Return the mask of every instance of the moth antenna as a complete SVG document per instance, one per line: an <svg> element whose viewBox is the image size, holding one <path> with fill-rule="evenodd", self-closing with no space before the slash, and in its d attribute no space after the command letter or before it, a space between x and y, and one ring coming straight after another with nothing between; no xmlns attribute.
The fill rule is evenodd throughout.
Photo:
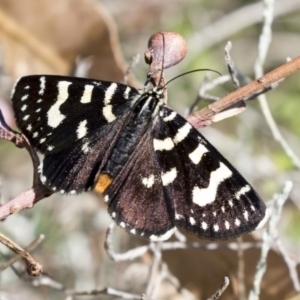
<svg viewBox="0 0 300 300"><path fill-rule="evenodd" d="M173 78L166 83L163 87L164 88L171 82L178 78L188 74L202 71L210 71L216 73L221 76L223 75L217 71L212 69L208 69L204 68L205 69L197 69L186 72L179 75Z"/></svg>

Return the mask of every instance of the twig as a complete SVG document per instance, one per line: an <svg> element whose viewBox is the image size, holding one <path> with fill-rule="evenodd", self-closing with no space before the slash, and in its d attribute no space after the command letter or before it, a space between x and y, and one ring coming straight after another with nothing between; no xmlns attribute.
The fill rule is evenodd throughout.
<svg viewBox="0 0 300 300"><path fill-rule="evenodd" d="M290 277L292 281L295 291L299 293L300 291L300 284L299 277L297 269L298 261L297 261L291 257L290 256L287 251L283 245L282 241L277 236L275 239L276 247L277 245L278 249L282 255L289 270ZM278 231L277 234L278 236Z"/></svg>
<svg viewBox="0 0 300 300"><path fill-rule="evenodd" d="M264 89L270 86L274 83L286 77L300 69L300 55L298 57L286 63L266 74L254 81L227 95L218 101L213 103L199 111L194 113L187 117L187 120L191 123L197 128L201 127L206 126L212 122L211 119L213 116L222 111L241 100L248 98L255 93Z"/></svg>
<svg viewBox="0 0 300 300"><path fill-rule="evenodd" d="M282 208L290 193L292 189L293 185L291 181L287 181L284 186L282 193L279 195L277 195L273 205L270 209L270 216L269 223L268 227L264 230L262 238L262 242L263 242L261 250L261 256L259 261L257 264L252 290L251 289L248 300L258 300L260 292L260 285L264 274L266 270L266 262L267 256L272 244L272 237L275 230L276 233L278 223L280 219Z"/></svg>
<svg viewBox="0 0 300 300"><path fill-rule="evenodd" d="M29 142L25 135L16 132L9 127L5 121L4 117L0 108L0 139L8 140L8 141L12 142L19 148L25 148L28 152L31 158L33 165L34 174L33 179L33 186L41 183L38 174L37 170L40 163L39 158L36 152Z"/></svg>
<svg viewBox="0 0 300 300"><path fill-rule="evenodd" d="M240 237L237 239L238 243L238 249L237 253L238 259L238 268L237 272L238 284L238 299L241 300L245 300L246 298L245 278L245 265L244 254L244 250L242 246L243 242L243 237Z"/></svg>
<svg viewBox="0 0 300 300"><path fill-rule="evenodd" d="M228 286L230 282L228 277L224 277L223 281L221 285L217 291L209 298L206 300L214 300L219 299L219 298Z"/></svg>
<svg viewBox="0 0 300 300"><path fill-rule="evenodd" d="M151 251L153 254L153 260L151 265L146 288L146 293L145 293L147 298L152 299L153 295L153 292L157 290L157 286L155 290L155 282L158 271L161 264L162 251L161 248L162 243L160 242L156 243L151 241L150 246Z"/></svg>
<svg viewBox="0 0 300 300"><path fill-rule="evenodd" d="M123 78L121 82L125 84L128 84L128 78L131 73L133 68L139 63L140 58L140 54L135 54L137 55L134 55L131 61L124 74Z"/></svg>
<svg viewBox="0 0 300 300"><path fill-rule="evenodd" d="M112 246L112 238L113 228L115 227L115 223L112 223L108 228L106 233L106 237L104 245L108 255L113 261L118 262L122 261L133 260L143 255L149 250L149 246L143 246L132 249L124 253L118 254L120 253L115 253Z"/></svg>
<svg viewBox="0 0 300 300"><path fill-rule="evenodd" d="M274 9L274 0L264 0L264 7L265 5L264 14L264 24L262 32L260 37L258 49L258 56L255 65L255 75L257 78L263 76L263 65L265 61L270 43L272 34L271 27L273 19ZM258 98L263 114L270 129L275 140L279 142L287 155L298 169L300 169L300 160L288 144L280 132L276 123L272 115L265 95L260 95Z"/></svg>
<svg viewBox="0 0 300 300"><path fill-rule="evenodd" d="M189 54L185 62L189 64L193 57L204 51L210 47L228 39L231 36L253 25L261 22L262 3L260 1L239 7L234 11L225 15L221 18L205 27L188 40L189 50ZM287 0L283 1L277 1L275 8L275 16L277 17L299 10L300 4L298 0ZM235 25L239 23L239 27Z"/></svg>
<svg viewBox="0 0 300 300"><path fill-rule="evenodd" d="M235 89L237 89L240 87L240 83L236 75L236 70L234 66L234 64L232 60L230 55L230 51L232 47L232 45L230 41L226 43L225 50L225 59L229 73L230 75Z"/></svg>
<svg viewBox="0 0 300 300"><path fill-rule="evenodd" d="M133 294L121 291L108 287L107 288L101 289L97 289L89 291L81 291L67 290L64 292L68 295L79 296L85 295L83 296L101 295L101 294L105 295L109 295L119 297L123 299L137 300L141 300L142 298L142 296L141 295Z"/></svg>
<svg viewBox="0 0 300 300"><path fill-rule="evenodd" d="M25 246L24 251L29 252L30 252L34 249L44 240L45 236L42 234L32 242L26 247ZM1 272L10 266L17 261L22 257L20 254L18 254L16 255L4 263L4 264L0 266L0 272Z"/></svg>
<svg viewBox="0 0 300 300"><path fill-rule="evenodd" d="M237 251L240 247L243 251L255 248L260 248L262 244L261 242L244 242L239 245L237 242L232 242L225 244L212 243L204 244L196 242L189 243L184 240L179 241L169 242L163 242L160 246L162 251L166 251L182 249L198 249L206 251L211 251L221 249L227 249L233 251ZM113 222L109 227L107 231L105 243L105 248L109 257L116 262L132 260L142 256L150 250L150 245L141 246L127 251L123 253L115 253L112 246L112 235L115 225Z"/></svg>
<svg viewBox="0 0 300 300"><path fill-rule="evenodd" d="M6 246L11 250L17 254L18 254L17 260L20 256L26 265L28 275L33 276L40 276L42 273L42 266L39 262L35 261L29 253L24 249L23 249L18 245L6 237L4 235L0 234L0 242ZM39 243L41 238L42 240L44 236L40 237L38 241L33 241L35 246L37 242Z"/></svg>
<svg viewBox="0 0 300 300"><path fill-rule="evenodd" d="M50 196L53 192L50 191L46 186L42 185L38 185L31 189L27 190L23 192L15 198L4 204L0 206L0 220L2 220L8 216L15 213L19 212L20 210L32 208L34 204L43 199Z"/></svg>

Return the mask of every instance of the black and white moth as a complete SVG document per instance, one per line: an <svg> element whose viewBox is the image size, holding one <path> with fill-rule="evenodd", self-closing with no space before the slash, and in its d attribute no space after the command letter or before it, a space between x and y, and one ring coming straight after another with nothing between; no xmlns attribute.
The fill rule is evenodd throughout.
<svg viewBox="0 0 300 300"><path fill-rule="evenodd" d="M12 92L12 100L17 124L37 151L45 155L39 169L41 181L53 191L71 195L90 190L94 190L102 194L108 206L108 212L115 221L128 232L153 241L166 240L172 235L176 227L182 228L202 238L213 239L225 239L238 236L256 229L266 220L266 209L264 203L250 185L218 151L192 126L185 119L165 105L163 101L163 87L155 87L147 91L139 90L123 84L80 78L41 75L23 77L16 84Z"/></svg>

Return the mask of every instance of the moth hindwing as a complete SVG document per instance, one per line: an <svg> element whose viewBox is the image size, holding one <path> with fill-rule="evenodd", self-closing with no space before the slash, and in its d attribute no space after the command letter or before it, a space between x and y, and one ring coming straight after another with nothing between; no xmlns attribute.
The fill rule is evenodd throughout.
<svg viewBox="0 0 300 300"><path fill-rule="evenodd" d="M162 101L163 87L158 87L142 92L123 84L79 78L43 75L23 77L16 84L12 93L12 99L17 124L36 150L45 156L38 170L43 183L52 190L70 194L75 194L92 189L102 194L108 205L108 210L113 219L130 233L156 241L168 239L177 227L182 228L202 238L215 239L224 239L237 236L255 229L265 220L266 210L264 203L250 185L234 168L205 138L182 117L167 107Z"/></svg>

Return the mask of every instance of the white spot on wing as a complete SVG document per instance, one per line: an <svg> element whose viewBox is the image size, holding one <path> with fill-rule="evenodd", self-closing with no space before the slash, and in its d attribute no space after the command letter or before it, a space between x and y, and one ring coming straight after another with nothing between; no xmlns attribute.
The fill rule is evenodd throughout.
<svg viewBox="0 0 300 300"><path fill-rule="evenodd" d="M123 97L126 99L130 98L129 97L129 93L131 90L131 89L128 85L126 89L124 92Z"/></svg>
<svg viewBox="0 0 300 300"><path fill-rule="evenodd" d="M208 227L207 223L203 221L201 224L203 230L206 230Z"/></svg>
<svg viewBox="0 0 300 300"><path fill-rule="evenodd" d="M116 118L117 117L113 114L112 109L112 105L107 105L103 107L103 114L108 123L113 122Z"/></svg>
<svg viewBox="0 0 300 300"><path fill-rule="evenodd" d="M109 200L109 196L107 195L105 195L104 198L105 203L107 203Z"/></svg>
<svg viewBox="0 0 300 300"><path fill-rule="evenodd" d="M216 170L211 173L209 182L209 186L206 188L202 188L202 189L197 186L194 187L193 192L193 202L201 207L211 203L215 200L218 186L223 181L227 178L229 178L232 174L232 172L222 163L220 163L220 167Z"/></svg>
<svg viewBox="0 0 300 300"><path fill-rule="evenodd" d="M247 222L249 218L248 211L245 211L243 215L244 215L245 220L247 220Z"/></svg>
<svg viewBox="0 0 300 300"><path fill-rule="evenodd" d="M214 231L217 232L219 231L219 225L217 224L216 223L213 227Z"/></svg>
<svg viewBox="0 0 300 300"><path fill-rule="evenodd" d="M235 220L235 224L237 227L240 226L241 222L240 220L236 218Z"/></svg>
<svg viewBox="0 0 300 300"><path fill-rule="evenodd" d="M162 119L166 122L171 121L177 116L177 113L173 111L171 114L164 118Z"/></svg>
<svg viewBox="0 0 300 300"><path fill-rule="evenodd" d="M39 143L41 144L45 142L46 138L41 138L43 139L40 139Z"/></svg>
<svg viewBox="0 0 300 300"><path fill-rule="evenodd" d="M156 151L160 151L167 150L167 151L173 149L174 145L174 143L170 137L167 138L163 140L155 139L153 139L154 150Z"/></svg>
<svg viewBox="0 0 300 300"><path fill-rule="evenodd" d="M103 108L103 114L108 123L109 123L115 120L116 118L112 111L112 106L110 103L111 100L117 88L117 84L116 83L112 83L107 89L105 93L104 102L105 106Z"/></svg>
<svg viewBox="0 0 300 300"><path fill-rule="evenodd" d="M161 174L162 182L164 186L166 186L173 182L174 180L177 176L177 170L175 167L171 169L171 170Z"/></svg>
<svg viewBox="0 0 300 300"><path fill-rule="evenodd" d="M195 219L192 217L190 217L189 220L191 225L195 225L196 223Z"/></svg>
<svg viewBox="0 0 300 300"><path fill-rule="evenodd" d="M33 125L29 124L26 129L29 131L33 130L32 129L32 126Z"/></svg>
<svg viewBox="0 0 300 300"><path fill-rule="evenodd" d="M238 191L235 195L236 199L237 199L239 200L241 196L245 194L251 190L251 187L248 185L245 186Z"/></svg>
<svg viewBox="0 0 300 300"><path fill-rule="evenodd" d="M83 120L85 121L81 121L78 126L76 131L77 135L77 139L80 139L84 137L87 133L87 129L86 124L87 126L87 120Z"/></svg>
<svg viewBox="0 0 300 300"><path fill-rule="evenodd" d="M69 95L68 92L68 88L70 84L71 86L71 82L65 81L59 81L58 84L58 94L57 101L52 105L47 114L48 120L48 125L53 128L55 128L65 119L65 115L61 114L60 110L60 106L66 101Z"/></svg>
<svg viewBox="0 0 300 300"><path fill-rule="evenodd" d="M43 95L45 90L46 79L43 75L41 78L40 76L40 86L39 95Z"/></svg>
<svg viewBox="0 0 300 300"><path fill-rule="evenodd" d="M192 127L189 123L185 123L181 128L179 128L177 133L173 139L174 143L176 144L184 140L185 139L192 128Z"/></svg>
<svg viewBox="0 0 300 300"><path fill-rule="evenodd" d="M189 154L189 157L196 166L199 162L200 162L202 158L205 153L209 152L209 151L204 145L200 144L199 144L195 150Z"/></svg>
<svg viewBox="0 0 300 300"><path fill-rule="evenodd" d="M148 238L152 241L163 241L169 239L173 234L175 230L175 228L173 228L171 229L162 235L158 236L156 235L152 235Z"/></svg>
<svg viewBox="0 0 300 300"><path fill-rule="evenodd" d="M123 222L120 222L119 226L120 224L120 227L125 228L126 226L127 225Z"/></svg>
<svg viewBox="0 0 300 300"><path fill-rule="evenodd" d="M175 213L175 219L177 220L184 219L184 216L180 214Z"/></svg>
<svg viewBox="0 0 300 300"><path fill-rule="evenodd" d="M230 225L228 221L225 221L225 226L227 230L230 228Z"/></svg>
<svg viewBox="0 0 300 300"><path fill-rule="evenodd" d="M25 101L28 97L30 95L27 94L21 97L21 101Z"/></svg>
<svg viewBox="0 0 300 300"><path fill-rule="evenodd" d="M131 235L132 234L136 234L136 228L135 230L134 228L130 230Z"/></svg>
<svg viewBox="0 0 300 300"><path fill-rule="evenodd" d="M94 86L92 85L88 85L88 84L84 86L84 91L82 96L80 100L81 103L87 103L91 102L92 94L92 90L93 92Z"/></svg>
<svg viewBox="0 0 300 300"><path fill-rule="evenodd" d="M25 111L27 107L27 106L28 105L24 104L21 109L23 111Z"/></svg>
<svg viewBox="0 0 300 300"><path fill-rule="evenodd" d="M146 177L142 179L142 183L148 188L151 188L153 186L155 179L154 175L152 174L148 177Z"/></svg>
<svg viewBox="0 0 300 300"><path fill-rule="evenodd" d="M108 104L109 104L117 88L117 84L115 83L111 83L111 84L107 89L105 93L104 103L107 105Z"/></svg>
<svg viewBox="0 0 300 300"><path fill-rule="evenodd" d="M85 154L88 153L89 149L90 149L89 146L88 142L87 142L83 144L81 148L81 149Z"/></svg>
<svg viewBox="0 0 300 300"><path fill-rule="evenodd" d="M23 120L25 121L31 116L27 115L25 116L24 116Z"/></svg>
<svg viewBox="0 0 300 300"><path fill-rule="evenodd" d="M112 214L112 215L113 220L116 216L116 213L114 211Z"/></svg>

